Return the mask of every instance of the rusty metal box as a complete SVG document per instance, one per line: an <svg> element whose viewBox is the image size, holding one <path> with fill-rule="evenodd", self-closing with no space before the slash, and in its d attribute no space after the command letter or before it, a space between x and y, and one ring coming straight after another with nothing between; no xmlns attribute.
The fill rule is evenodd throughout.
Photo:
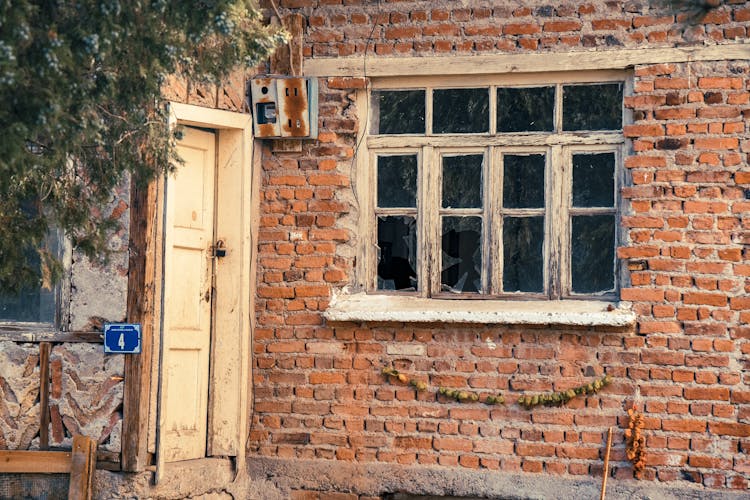
<svg viewBox="0 0 750 500"><path fill-rule="evenodd" d="M255 138L288 138L311 139L317 138L318 132L318 120L317 99L318 95L317 82L315 78L272 76L274 77L259 77L251 80L250 85Z"/></svg>

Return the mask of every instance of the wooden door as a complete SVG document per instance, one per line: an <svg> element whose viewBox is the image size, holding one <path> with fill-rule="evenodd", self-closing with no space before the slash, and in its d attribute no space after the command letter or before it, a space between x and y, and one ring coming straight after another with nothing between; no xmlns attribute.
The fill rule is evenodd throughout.
<svg viewBox="0 0 750 500"><path fill-rule="evenodd" d="M168 176L166 187L166 198L164 268L164 291L162 365L162 383L160 403L160 449L166 462L206 457L209 372L209 362L211 353L213 244L214 222L214 188L216 172L215 133L186 127L183 138L178 144L178 153L185 163L176 167L176 171Z"/></svg>

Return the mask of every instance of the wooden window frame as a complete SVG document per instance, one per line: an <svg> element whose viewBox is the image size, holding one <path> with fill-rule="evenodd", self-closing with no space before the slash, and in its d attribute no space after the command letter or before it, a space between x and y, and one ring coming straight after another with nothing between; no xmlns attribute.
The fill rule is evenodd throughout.
<svg viewBox="0 0 750 500"><path fill-rule="evenodd" d="M54 303L55 311L53 320L49 322L36 322L12 320L0 320L0 340L36 342L49 341L98 341L100 332L70 332L68 328L70 313L71 280L72 264L72 246L69 239L64 234L62 230L54 230L58 241L59 249L57 256L63 266L63 273L61 279L54 286Z"/></svg>
<svg viewBox="0 0 750 500"><path fill-rule="evenodd" d="M399 210L377 208L376 190L358 190L360 205L360 234L364 236L359 244L360 257L356 271L355 288L370 294L401 295L423 298L497 299L548 300L552 299L617 300L623 272L615 255L613 266L615 285L612 291L590 294L572 293L570 273L570 251L571 211L578 213L582 208L571 209L572 153L610 151L616 155L614 207L582 210L615 214L615 247L622 238L622 231L619 227L619 189L624 183L623 157L626 144L622 131L562 131L562 86L569 84L595 84L621 82L624 86L624 95L629 95L632 78L626 70L593 71L553 73L430 77L385 77L371 80L371 88L358 92L357 105L367 111L360 130L360 143L356 164L358 174L356 186L377 186L377 155L416 153L418 160L417 204L419 288L417 292L377 290L377 218ZM440 208L440 155L460 153L484 153L483 242L482 277L485 294L453 294L440 291L440 222L445 210ZM501 155L511 152L528 153L545 152L545 189L544 294L501 293L501 278L499 270L502 259L502 215L513 211L502 207L502 186ZM553 132L497 133L497 87L518 87L555 86L554 128ZM437 88L472 88L487 87L490 94L489 133L467 134L433 134L431 129L433 114L431 92ZM371 135L371 115L372 91L425 89L425 135ZM630 121L623 105L623 125ZM525 210L514 209L518 215Z"/></svg>

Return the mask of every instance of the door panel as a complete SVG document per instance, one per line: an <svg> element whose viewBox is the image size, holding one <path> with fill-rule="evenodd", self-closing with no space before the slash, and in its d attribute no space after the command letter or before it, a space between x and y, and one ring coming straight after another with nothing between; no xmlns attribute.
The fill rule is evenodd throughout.
<svg viewBox="0 0 750 500"><path fill-rule="evenodd" d="M203 458L206 454L209 367L211 336L212 257L210 248L213 241L215 158L215 137L212 133L186 127L183 138L178 144L178 153L184 161L167 180L166 195L167 199L165 229L163 337L162 366L166 368L162 376L160 439L164 462Z"/></svg>

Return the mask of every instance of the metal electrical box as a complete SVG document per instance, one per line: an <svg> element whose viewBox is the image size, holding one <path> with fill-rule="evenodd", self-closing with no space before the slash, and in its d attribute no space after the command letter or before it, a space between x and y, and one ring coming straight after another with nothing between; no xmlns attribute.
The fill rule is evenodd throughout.
<svg viewBox="0 0 750 500"><path fill-rule="evenodd" d="M317 79L300 77L280 77L260 77L251 80L251 93L255 138L282 138L315 139L318 135L318 96Z"/></svg>

